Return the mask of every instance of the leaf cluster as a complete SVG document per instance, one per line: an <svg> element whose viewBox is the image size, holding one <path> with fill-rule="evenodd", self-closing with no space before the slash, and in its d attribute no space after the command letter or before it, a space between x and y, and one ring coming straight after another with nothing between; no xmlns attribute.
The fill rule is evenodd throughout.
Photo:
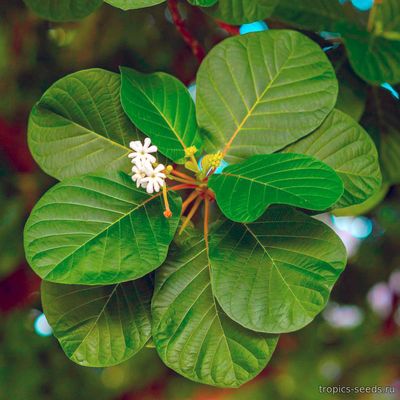
<svg viewBox="0 0 400 400"><path fill-rule="evenodd" d="M333 231L309 214L353 206L364 202L380 189L381 179L377 150L371 138L357 122L334 107L337 99L338 85L333 67L320 47L307 37L295 31L277 30L230 38L217 45L208 55L198 70L196 104L181 81L165 73L145 74L124 67L118 75L98 68L67 75L50 87L32 110L29 123L29 143L32 154L44 171L61 181L48 191L34 208L26 225L24 239L27 258L34 271L45 280L42 287L43 308L67 356L81 365L97 367L118 364L139 351L151 339L165 364L189 379L221 387L237 387L256 376L267 364L275 348L280 333L295 331L310 323L326 305L331 290L346 265L346 254L343 244ZM206 187L216 197L215 218L208 231L208 212L204 207L204 235L197 225L190 226L180 235L175 234L181 222L182 197L173 190L167 191L173 217L165 219L161 194L149 195L130 179L129 142L149 136L163 156L178 169L185 165L187 150L195 145L197 157L207 154L220 154L230 165L219 173L212 169L196 176L200 188Z"/></svg>

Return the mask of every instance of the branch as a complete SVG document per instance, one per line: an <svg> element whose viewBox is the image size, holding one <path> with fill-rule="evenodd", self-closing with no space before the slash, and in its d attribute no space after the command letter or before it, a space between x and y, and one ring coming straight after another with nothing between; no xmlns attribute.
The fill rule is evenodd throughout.
<svg viewBox="0 0 400 400"><path fill-rule="evenodd" d="M221 21L216 20L217 25L228 33L229 35L234 36L240 34L239 27L225 23Z"/></svg>
<svg viewBox="0 0 400 400"><path fill-rule="evenodd" d="M205 50L196 38L192 34L189 30L181 16L178 5L178 0L168 0L168 7L177 30L181 35L183 39L188 45L191 49L193 53L196 57L199 63L201 63L205 56Z"/></svg>

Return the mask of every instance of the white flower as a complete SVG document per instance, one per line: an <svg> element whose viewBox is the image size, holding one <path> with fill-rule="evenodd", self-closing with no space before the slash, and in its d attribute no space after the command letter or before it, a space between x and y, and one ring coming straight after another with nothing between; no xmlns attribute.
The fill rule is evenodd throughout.
<svg viewBox="0 0 400 400"><path fill-rule="evenodd" d="M132 162L136 164L138 161L142 164L147 168L151 167L151 164L156 162L156 158L151 154L157 152L157 146L151 144L151 138L145 138L144 143L138 141L134 141L130 142L130 146L133 152L128 155L129 158L132 158Z"/></svg>
<svg viewBox="0 0 400 400"><path fill-rule="evenodd" d="M159 192L162 187L164 186L165 182L166 175L161 171L165 170L165 166L163 164L159 164L154 169L152 166L149 168L145 168L146 177L145 177L140 181L146 185L146 191L150 194L155 192Z"/></svg>
<svg viewBox="0 0 400 400"><path fill-rule="evenodd" d="M147 185L146 183L142 182L143 178L147 177L145 167L144 168L143 164L137 161L133 167L132 168L133 176L132 174L132 179L135 183L136 182L137 187L141 186L141 187L145 188Z"/></svg>

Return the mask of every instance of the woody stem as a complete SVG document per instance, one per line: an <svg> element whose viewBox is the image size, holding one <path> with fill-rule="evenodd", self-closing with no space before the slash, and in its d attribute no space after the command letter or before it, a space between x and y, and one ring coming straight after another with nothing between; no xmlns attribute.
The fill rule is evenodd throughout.
<svg viewBox="0 0 400 400"><path fill-rule="evenodd" d="M184 21L180 13L178 5L178 0L168 0L168 7L172 17L174 23L178 31L181 35L186 44L191 48L192 52L197 59L200 64L205 56L205 50L199 42L193 35Z"/></svg>

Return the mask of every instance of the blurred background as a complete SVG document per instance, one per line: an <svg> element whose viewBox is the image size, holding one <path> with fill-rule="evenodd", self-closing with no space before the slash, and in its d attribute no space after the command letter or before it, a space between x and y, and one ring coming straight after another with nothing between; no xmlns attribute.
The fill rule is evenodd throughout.
<svg viewBox="0 0 400 400"><path fill-rule="evenodd" d="M117 71L120 64L146 72L161 70L174 74L194 91L193 83L198 66L196 59L177 32L165 4L148 9L125 13L106 5L89 17L77 23L57 24L44 21L30 12L21 1L4 1L0 3L0 303L0 400L64 400L77 399L115 400L192 399L197 400L282 399L305 400L324 399L400 399L399 394L358 394L337 395L320 393L319 386L390 386L400 388L400 191L395 186L385 187L380 197L385 199L367 212L355 217L324 215L323 219L335 229L345 243L350 257L349 265L336 286L327 309L309 326L299 332L282 336L271 363L257 378L238 390L222 390L192 383L164 367L153 348L145 348L131 360L114 368L90 369L76 365L63 354L41 310L39 287L40 281L25 263L22 245L22 233L24 222L32 206L53 181L38 169L31 157L26 142L26 126L31 107L54 81L77 70L96 67ZM181 11L186 23L207 49L228 35L226 30L196 8L183 7ZM346 65L340 69L343 79L352 80L360 90L352 93L363 93L367 88ZM365 104L349 93L341 99L353 100L350 106L359 119L363 115ZM334 46L328 49L333 63L342 50ZM400 110L395 93L386 93ZM266 21L272 27L281 25L273 21Z"/></svg>

